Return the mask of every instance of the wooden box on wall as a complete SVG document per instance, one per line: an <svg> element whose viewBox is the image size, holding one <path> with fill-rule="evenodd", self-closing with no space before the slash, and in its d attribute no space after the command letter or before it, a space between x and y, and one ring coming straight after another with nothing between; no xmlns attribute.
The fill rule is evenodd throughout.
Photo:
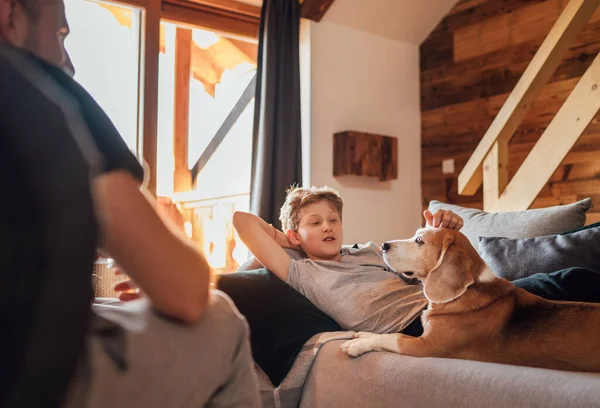
<svg viewBox="0 0 600 408"><path fill-rule="evenodd" d="M397 152L398 148L397 138L360 132L350 131L346 131L334 134L333 164L334 170L334 176L352 175L377 177L382 181L390 180L398 178Z"/></svg>

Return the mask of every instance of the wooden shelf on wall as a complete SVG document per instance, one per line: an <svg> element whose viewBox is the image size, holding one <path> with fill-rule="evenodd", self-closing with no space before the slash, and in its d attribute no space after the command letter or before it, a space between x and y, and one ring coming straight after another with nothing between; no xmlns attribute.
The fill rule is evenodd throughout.
<svg viewBox="0 0 600 408"><path fill-rule="evenodd" d="M335 177L347 175L352 175L373 177L377 177L382 181L392 180L398 178L398 147L397 138L361 132L351 131L345 131L334 134L334 144L333 171Z"/></svg>

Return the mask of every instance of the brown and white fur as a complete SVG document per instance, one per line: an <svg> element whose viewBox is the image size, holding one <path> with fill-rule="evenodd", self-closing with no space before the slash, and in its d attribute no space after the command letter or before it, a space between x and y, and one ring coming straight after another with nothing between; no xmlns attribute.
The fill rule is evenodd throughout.
<svg viewBox="0 0 600 408"><path fill-rule="evenodd" d="M348 341L340 347L353 358L369 351L389 351L410 356L453 358L576 371L600 372L600 304L551 301L541 298L515 286L505 279L496 278L463 234L449 229L420 229L414 238L389 242L385 247L384 259L392 269L410 278L417 278L422 282L424 294L429 301L429 308L422 313L424 332L420 337L395 334L356 333L353 340Z"/></svg>

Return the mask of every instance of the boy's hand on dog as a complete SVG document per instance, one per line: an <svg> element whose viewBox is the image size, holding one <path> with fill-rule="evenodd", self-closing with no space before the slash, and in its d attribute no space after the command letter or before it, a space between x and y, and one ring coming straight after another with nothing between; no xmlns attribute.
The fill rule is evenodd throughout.
<svg viewBox="0 0 600 408"><path fill-rule="evenodd" d="M434 228L447 228L452 229L459 230L463 227L464 223L462 218L451 211L441 209L432 214L429 210L426 210L422 213L426 220L428 226Z"/></svg>

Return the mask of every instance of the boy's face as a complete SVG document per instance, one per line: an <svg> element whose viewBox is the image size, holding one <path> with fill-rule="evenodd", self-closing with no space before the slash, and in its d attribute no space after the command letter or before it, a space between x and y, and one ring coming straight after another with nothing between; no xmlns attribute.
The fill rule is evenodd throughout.
<svg viewBox="0 0 600 408"><path fill-rule="evenodd" d="M297 232L292 231L288 232L288 237L295 245L300 245L306 254L310 257L314 257L323 260L335 260L340 256L340 252L343 241L343 232L342 223L339 215L327 200L322 201L308 205L300 211L300 219Z"/></svg>

